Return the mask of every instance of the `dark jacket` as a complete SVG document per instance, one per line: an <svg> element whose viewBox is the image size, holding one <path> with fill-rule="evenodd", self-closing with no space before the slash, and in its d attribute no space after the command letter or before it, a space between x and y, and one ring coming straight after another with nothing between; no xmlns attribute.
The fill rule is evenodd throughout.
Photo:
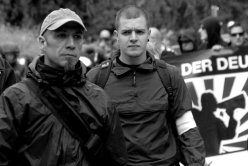
<svg viewBox="0 0 248 166"><path fill-rule="evenodd" d="M42 103L38 96L22 81L5 90L0 98L0 165L29 166L88 166L92 165L87 158L79 141L73 137L51 112L47 106ZM93 132L99 132L104 143L104 148L108 157L108 163L101 163L104 165L112 165L123 166L126 162L126 152L124 139L118 116L113 106L109 101L105 93L97 86L85 80L84 74L85 70L82 66L80 62L78 62L74 71L66 72L55 69L43 64L43 57L41 57L30 65L27 77L32 78L38 83L40 88L44 84L53 87L61 88L68 101L80 114L86 118ZM92 103L97 111L97 113L93 113L91 109L86 105L84 100L78 96L80 93L87 96L88 100Z"/></svg>
<svg viewBox="0 0 248 166"><path fill-rule="evenodd" d="M16 79L14 71L8 62L4 59L0 57L0 94L7 88L11 85L15 83L16 83Z"/></svg>
<svg viewBox="0 0 248 166"><path fill-rule="evenodd" d="M179 72L175 66L168 65L168 70L171 70L173 86L176 90L174 98L174 106L176 109L169 113L168 95L161 81L156 68L154 57L148 54L148 59L143 64L136 66L129 66L123 63L118 60L119 52L112 57L118 57L113 60L113 66L108 80L104 89L108 94L116 105L119 113L128 151L128 166L169 166L178 162L177 153L178 149L172 129L166 117L168 113L173 121L191 109L191 100L182 77L180 76ZM97 79L97 75L101 66L97 66L87 73L88 79L94 83ZM200 160L204 160L201 153L195 154L190 154L188 150L188 155L192 157L188 163L189 165L197 161L194 159ZM193 150L193 144L186 143ZM197 134L195 141L199 141ZM187 136L187 140L191 139Z"/></svg>

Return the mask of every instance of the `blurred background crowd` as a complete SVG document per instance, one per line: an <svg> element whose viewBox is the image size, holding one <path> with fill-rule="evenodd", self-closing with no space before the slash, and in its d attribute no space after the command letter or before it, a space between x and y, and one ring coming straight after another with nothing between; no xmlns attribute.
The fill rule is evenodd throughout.
<svg viewBox="0 0 248 166"><path fill-rule="evenodd" d="M147 47L148 51L152 51L156 58L165 59L172 56L185 56L189 53L200 50L209 49L219 50L223 48L228 48L235 49L243 46L247 46L248 38L247 32L248 28L248 0L234 0L230 1L222 0L124 0L72 0L68 1L64 0L0 0L0 52L1 56L8 60L15 71L17 76L21 80L25 74L25 69L34 57L39 55L38 46L36 40L40 26L41 20L50 12L61 7L65 8L69 8L77 12L82 18L87 28L87 30L80 60L84 62L89 69L93 66L102 62L102 61L111 57L111 52L118 49L118 44L113 34L115 17L116 11L126 4L135 4L142 7L147 10L151 21L151 36Z"/></svg>

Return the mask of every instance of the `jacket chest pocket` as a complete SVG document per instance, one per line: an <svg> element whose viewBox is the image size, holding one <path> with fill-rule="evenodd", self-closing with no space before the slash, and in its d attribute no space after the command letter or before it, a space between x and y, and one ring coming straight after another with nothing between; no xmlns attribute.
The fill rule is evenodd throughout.
<svg viewBox="0 0 248 166"><path fill-rule="evenodd" d="M123 127L132 128L134 128L138 130L138 131L149 130L153 128L154 127L162 127L166 121L167 105L159 103L154 104L140 103L141 104L135 103L123 103L121 104L117 104L117 108ZM147 131L145 132L148 133Z"/></svg>
<svg viewBox="0 0 248 166"><path fill-rule="evenodd" d="M117 110L118 110L125 137L126 138L128 151L131 153L135 153L140 150L148 153L152 151L160 151L161 149L160 145L166 147L166 140L168 140L168 133L169 133L167 124L166 115L168 105L159 103L150 104L142 103L144 104L130 103L121 104L117 104Z"/></svg>

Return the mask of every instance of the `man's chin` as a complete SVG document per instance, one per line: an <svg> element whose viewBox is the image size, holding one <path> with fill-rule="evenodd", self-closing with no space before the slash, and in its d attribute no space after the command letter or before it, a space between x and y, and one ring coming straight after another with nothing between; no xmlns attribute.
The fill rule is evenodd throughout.
<svg viewBox="0 0 248 166"><path fill-rule="evenodd" d="M142 54L142 52L140 51L129 51L128 50L127 55L134 57L141 56Z"/></svg>
<svg viewBox="0 0 248 166"><path fill-rule="evenodd" d="M66 71L71 71L75 69L75 64L76 66L77 61L75 61L75 59L68 58L67 61L64 62L62 66L63 66L65 72Z"/></svg>

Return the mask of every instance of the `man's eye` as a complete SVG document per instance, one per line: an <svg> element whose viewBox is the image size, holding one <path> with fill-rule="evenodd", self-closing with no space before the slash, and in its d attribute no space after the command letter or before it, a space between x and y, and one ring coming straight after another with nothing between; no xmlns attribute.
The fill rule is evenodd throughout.
<svg viewBox="0 0 248 166"><path fill-rule="evenodd" d="M80 39L78 40L83 39L83 36L78 34L76 35L74 35L75 40L76 39Z"/></svg>
<svg viewBox="0 0 248 166"><path fill-rule="evenodd" d="M66 34L64 33L58 33L56 36L59 38L65 38L66 36Z"/></svg>
<svg viewBox="0 0 248 166"><path fill-rule="evenodd" d="M130 31L123 31L122 34L124 35L128 35L132 32Z"/></svg>
<svg viewBox="0 0 248 166"><path fill-rule="evenodd" d="M140 35L146 33L143 31L140 30L136 31L136 33Z"/></svg>

